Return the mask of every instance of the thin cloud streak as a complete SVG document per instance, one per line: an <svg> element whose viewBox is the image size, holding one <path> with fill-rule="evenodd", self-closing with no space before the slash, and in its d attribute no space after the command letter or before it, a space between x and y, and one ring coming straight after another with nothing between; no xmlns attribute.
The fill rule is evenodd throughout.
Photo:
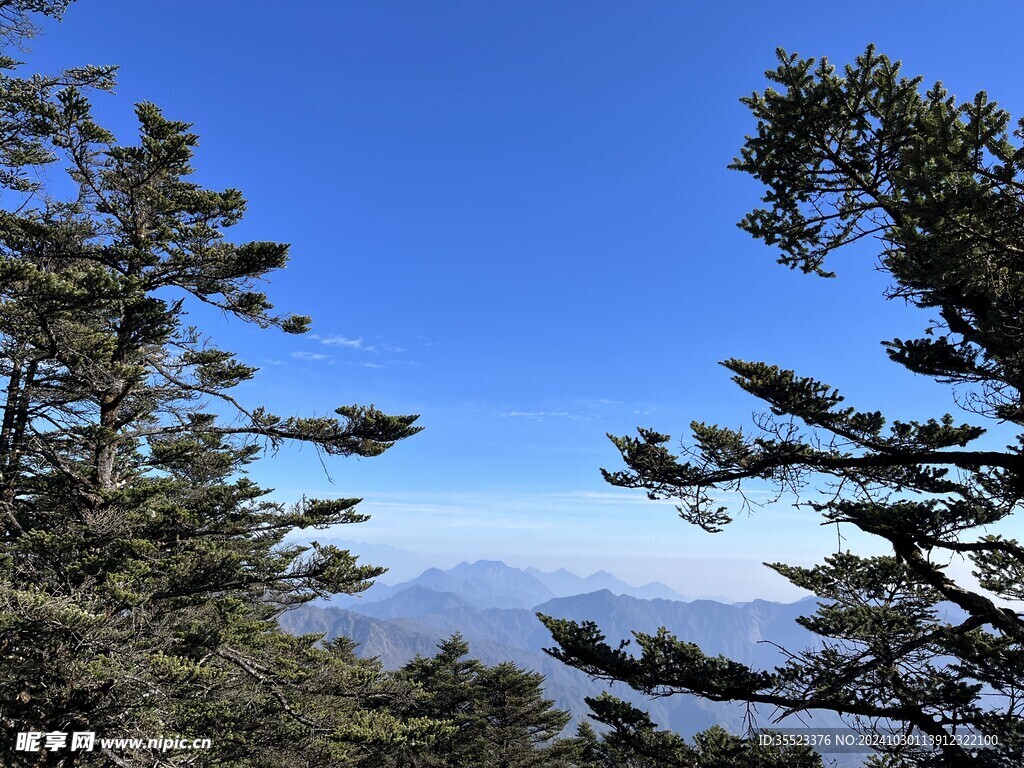
<svg viewBox="0 0 1024 768"><path fill-rule="evenodd" d="M320 341L321 345L343 347L367 351L367 347L364 347L362 338L358 338L354 339L338 335L323 338L319 337L313 337Z"/></svg>
<svg viewBox="0 0 1024 768"><path fill-rule="evenodd" d="M366 344L362 337L356 338L352 338L341 335L333 335L322 337L315 334L308 337L318 341L325 346L346 348L369 353L378 353L382 352L395 353L401 353L406 350L401 347L383 343Z"/></svg>
<svg viewBox="0 0 1024 768"><path fill-rule="evenodd" d="M513 410L511 411L505 411L498 414L501 418L523 418L535 421L542 421L546 418L564 418L572 420L584 420L589 417L565 411L525 411Z"/></svg>

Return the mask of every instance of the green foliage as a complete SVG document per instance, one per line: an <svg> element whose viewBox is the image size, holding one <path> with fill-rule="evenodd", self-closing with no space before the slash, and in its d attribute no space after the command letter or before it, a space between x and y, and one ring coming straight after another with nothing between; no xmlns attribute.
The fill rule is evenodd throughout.
<svg viewBox="0 0 1024 768"><path fill-rule="evenodd" d="M1024 493L1024 434L1015 433L1004 450L973 447L986 430L946 414L921 422L887 419L880 410L856 410L832 386L764 363L727 360L734 382L766 404L768 410L746 431L693 422L691 442L678 457L667 448L669 435L641 429L638 437L611 437L627 467L604 475L613 485L645 489L651 497L681 499L680 516L712 533L732 522L731 510L712 499L723 489L742 494L752 481L798 496L829 524L853 526L888 543L892 556L866 558L842 551L812 569L773 563L772 569L823 598L816 613L800 622L823 638L817 650L790 649L785 665L764 672L705 654L666 632L636 636L639 653L609 646L596 626L543 618L559 645L552 654L596 676L625 681L641 691L768 704L787 714L824 708L856 719L861 728L884 721L934 738L965 727L999 742L980 752L951 742L935 748L893 748L874 761L891 766L1015 766L1024 763L1024 618L1008 606L1023 599L1024 547L986 529L1018 512ZM891 361L953 387L958 404L1004 431L1024 426L1024 150L1009 115L982 93L960 104L940 84L923 91L920 78L903 78L899 65L870 49L844 69L779 51L779 67L766 73L772 87L743 99L757 123L732 167L755 177L765 185L764 206L746 216L739 226L780 251L782 265L830 278L833 253L848 247L854 253L878 242L878 265L893 278L888 294L931 312L921 337L883 342ZM954 582L944 566L955 556L972 561L979 586ZM637 734L629 739L639 750L644 738Z"/></svg>
<svg viewBox="0 0 1024 768"><path fill-rule="evenodd" d="M575 743L557 737L570 720L569 714L554 708L552 702L543 697L543 675L522 670L508 661L491 667L467 658L470 646L458 634L438 645L438 653L430 658L416 657L401 670L399 678L413 687L417 693L402 716L425 717L446 721L449 731L420 749L412 749L395 756L395 766L444 766L448 768L536 768L561 764Z"/></svg>

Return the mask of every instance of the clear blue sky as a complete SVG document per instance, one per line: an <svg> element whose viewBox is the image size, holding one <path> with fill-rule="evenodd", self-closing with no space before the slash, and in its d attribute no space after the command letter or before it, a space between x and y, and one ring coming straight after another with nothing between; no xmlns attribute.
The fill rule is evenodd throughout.
<svg viewBox="0 0 1024 768"><path fill-rule="evenodd" d="M419 412L425 431L379 459L330 461L328 481L313 451L286 450L252 468L254 476L284 500L310 495L363 496L373 521L332 535L401 548L395 575L422 563L445 565L483 557L588 572L604 567L636 582L660 578L686 594L789 597L797 594L756 564L768 558L810 563L835 546L835 531L819 528L814 517L778 504L712 538L678 521L671 507L604 486L597 469L619 465L605 433L626 434L641 424L681 437L693 418L740 426L758 404L733 386L717 361L732 356L778 363L837 385L860 407L883 407L899 418L929 418L954 408L945 390L888 364L878 341L918 329L927 318L880 297L885 282L863 250L836 263L841 279L824 282L776 266L773 253L734 227L760 195L755 182L725 168L753 126L738 98L762 86L776 46L845 63L871 42L928 80L941 79L962 98L984 87L1015 114L1023 114L1018 37L1024 9L1006 2L981 24L960 3L550 2L125 2L80 0L25 55L32 71L86 63L121 65L118 94L97 99L98 112L122 138L132 137L131 103L150 99L201 134L197 178L210 186L241 188L251 206L235 237L292 242L292 263L269 287L279 308L313 315L315 337L292 337L203 316L218 342L264 370L240 395L283 413L324 413L341 404L372 402L389 412Z"/></svg>

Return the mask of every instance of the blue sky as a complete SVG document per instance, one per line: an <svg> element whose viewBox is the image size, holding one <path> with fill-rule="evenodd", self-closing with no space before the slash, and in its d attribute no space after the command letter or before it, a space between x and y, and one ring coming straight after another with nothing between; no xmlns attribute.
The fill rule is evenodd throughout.
<svg viewBox="0 0 1024 768"><path fill-rule="evenodd" d="M760 196L756 182L725 169L753 125L737 98L761 87L776 46L845 63L871 42L929 82L939 78L963 98L983 88L1015 114L1023 114L1017 34L1024 11L1007 3L982 35L959 3L645 2L211 2L139 3L81 0L25 54L32 71L86 63L121 65L117 96L97 98L97 111L119 136L131 138L133 102L153 100L172 118L192 121L201 138L196 177L209 186L242 188L251 204L234 237L290 242L293 260L268 289L279 308L313 315L314 335L294 338L199 314L216 341L264 370L238 394L282 413L325 413L342 404L371 402L392 413L420 413L424 431L379 459L329 461L330 480L312 450L287 449L253 467L253 475L285 501L304 495L364 496L372 522L321 536L394 546L395 576L421 564L447 565L483 557L587 573L603 567L637 583L659 578L687 595L793 597L799 594L757 564L766 559L811 563L836 547L835 531L781 503L712 537L677 520L672 507L603 485L598 468L619 466L605 433L628 434L639 424L682 437L691 418L740 427L757 407L715 362L733 356L776 363L835 384L858 406L885 409L898 418L929 418L954 408L945 389L889 365L878 341L914 332L928 317L884 299L870 251L850 252L835 263L841 278L830 282L790 272L734 225Z"/></svg>

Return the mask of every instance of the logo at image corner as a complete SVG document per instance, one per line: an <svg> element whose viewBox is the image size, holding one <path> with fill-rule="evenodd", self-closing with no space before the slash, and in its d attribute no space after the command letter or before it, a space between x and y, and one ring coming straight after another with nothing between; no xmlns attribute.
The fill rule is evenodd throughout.
<svg viewBox="0 0 1024 768"><path fill-rule="evenodd" d="M93 751L95 747L95 732L73 732L69 733L56 731L49 732L29 731L17 733L15 743L15 751L36 752L43 750L54 752L66 749L73 751Z"/></svg>

